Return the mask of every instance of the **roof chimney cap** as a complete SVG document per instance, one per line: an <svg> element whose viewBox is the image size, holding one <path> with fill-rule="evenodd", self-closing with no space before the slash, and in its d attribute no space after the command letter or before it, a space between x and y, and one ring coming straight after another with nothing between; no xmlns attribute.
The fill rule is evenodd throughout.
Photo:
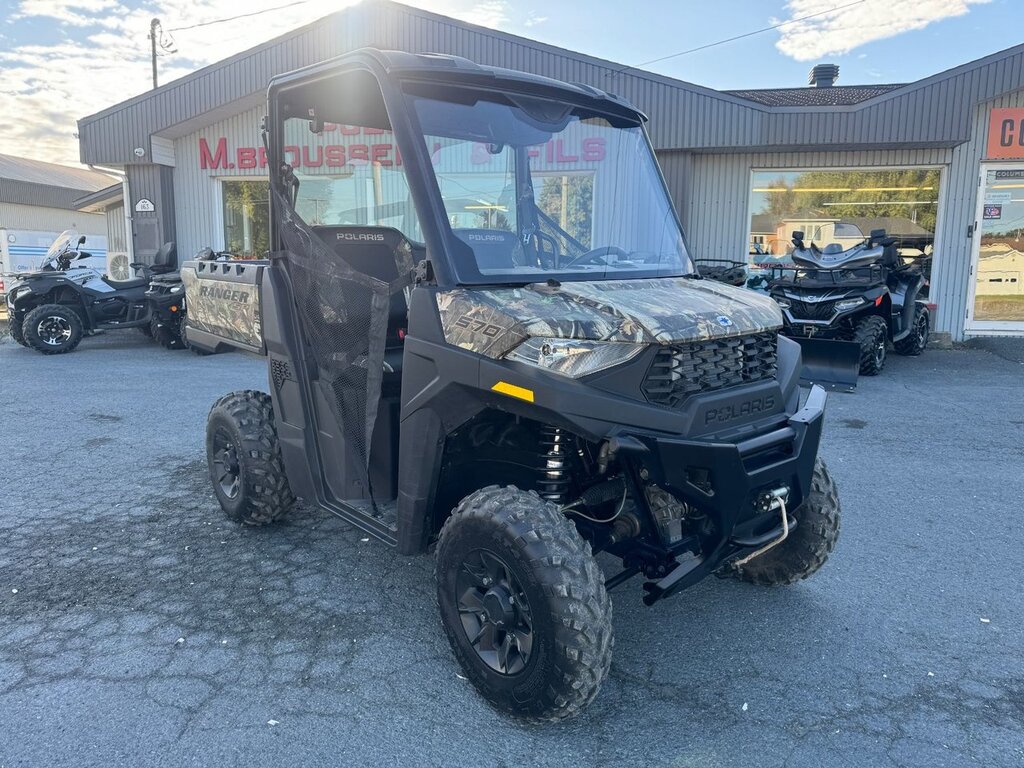
<svg viewBox="0 0 1024 768"><path fill-rule="evenodd" d="M809 85L819 88L832 87L839 76L839 65L823 63L814 66L809 72L808 81Z"/></svg>

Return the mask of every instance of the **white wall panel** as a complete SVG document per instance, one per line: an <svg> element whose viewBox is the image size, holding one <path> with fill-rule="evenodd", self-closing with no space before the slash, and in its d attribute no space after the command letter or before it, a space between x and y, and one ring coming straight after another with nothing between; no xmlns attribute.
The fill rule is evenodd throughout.
<svg viewBox="0 0 1024 768"><path fill-rule="evenodd" d="M84 235L107 235L106 220L104 214L78 212L73 210L9 203L0 203L0 227L4 228L58 233L66 229L73 229Z"/></svg>

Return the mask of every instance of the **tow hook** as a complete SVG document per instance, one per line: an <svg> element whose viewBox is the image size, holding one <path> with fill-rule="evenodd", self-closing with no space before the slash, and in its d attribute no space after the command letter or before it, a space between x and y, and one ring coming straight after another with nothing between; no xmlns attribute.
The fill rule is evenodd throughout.
<svg viewBox="0 0 1024 768"><path fill-rule="evenodd" d="M757 505L763 512L779 510L782 524L782 532L779 536L753 552L733 563L733 568L738 569L755 558L760 556L780 544L789 536L789 524L786 505L789 491L787 487L783 486L764 493L758 500Z"/></svg>

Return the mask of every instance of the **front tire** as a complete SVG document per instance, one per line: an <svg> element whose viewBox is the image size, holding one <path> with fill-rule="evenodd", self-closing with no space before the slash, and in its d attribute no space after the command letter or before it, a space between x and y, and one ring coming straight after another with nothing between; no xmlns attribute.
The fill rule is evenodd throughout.
<svg viewBox="0 0 1024 768"><path fill-rule="evenodd" d="M819 457L816 461L809 495L793 513L797 523L795 530L783 542L735 570L737 577L746 582L767 586L789 585L812 575L824 565L837 542L840 530L840 506L836 486L824 462Z"/></svg>
<svg viewBox="0 0 1024 768"><path fill-rule="evenodd" d="M149 335L161 346L169 350L178 350L186 347L179 333L171 323L160 320L156 314L151 316L149 324Z"/></svg>
<svg viewBox="0 0 1024 768"><path fill-rule="evenodd" d="M81 318L73 308L65 305L47 304L31 310L25 317L22 327L24 338L28 346L43 354L49 355L64 354L72 351L78 346L84 334L84 328Z"/></svg>
<svg viewBox="0 0 1024 768"><path fill-rule="evenodd" d="M439 609L446 635L466 675L488 701L511 714L534 720L561 720L576 715L593 700L609 670L612 651L612 606L589 545L553 503L514 487L491 486L474 492L462 500L442 529L437 549L436 571Z"/></svg>
<svg viewBox="0 0 1024 768"><path fill-rule="evenodd" d="M870 315L863 318L855 325L854 339L861 347L860 374L868 376L878 375L884 367L886 358L887 328L885 320L877 315Z"/></svg>
<svg viewBox="0 0 1024 768"><path fill-rule="evenodd" d="M907 336L894 344L894 349L898 354L908 356L917 356L923 353L928 343L930 332L930 318L928 309L916 303L910 332Z"/></svg>
<svg viewBox="0 0 1024 768"><path fill-rule="evenodd" d="M24 347L29 346L24 336L23 327L24 316L20 313L16 312L11 312L8 319L9 332L11 337L15 342Z"/></svg>
<svg viewBox="0 0 1024 768"><path fill-rule="evenodd" d="M220 398L213 406L208 417L206 433L206 444L209 472L217 498L228 517L236 522L256 526L269 524L281 518L293 505L295 501L285 473L275 426L271 397L266 393L254 391L238 391Z"/></svg>

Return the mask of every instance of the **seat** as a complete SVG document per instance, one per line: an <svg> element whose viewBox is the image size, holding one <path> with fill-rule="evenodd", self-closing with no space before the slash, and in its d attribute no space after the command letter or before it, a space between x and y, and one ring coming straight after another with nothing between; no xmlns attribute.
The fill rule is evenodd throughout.
<svg viewBox="0 0 1024 768"><path fill-rule="evenodd" d="M407 249L411 252L414 263L422 260L424 253L422 248L417 248L399 230L389 227L367 226L315 226L311 229L347 264L359 273L390 283L400 277L396 256L401 248ZM386 342L387 350L400 350L407 321L408 311L404 290L391 294ZM386 354L386 361L394 373L400 376L402 355L398 354Z"/></svg>
<svg viewBox="0 0 1024 768"><path fill-rule="evenodd" d="M134 262L130 266L143 274L143 276L147 281L152 275L157 275L171 273L177 271L177 261L176 244L172 240L163 244L154 255L152 264L144 264L140 262Z"/></svg>
<svg viewBox="0 0 1024 768"><path fill-rule="evenodd" d="M148 286L151 281L147 278L139 278L122 281L116 281L111 279L107 276L103 276L102 280L113 288L121 291Z"/></svg>

